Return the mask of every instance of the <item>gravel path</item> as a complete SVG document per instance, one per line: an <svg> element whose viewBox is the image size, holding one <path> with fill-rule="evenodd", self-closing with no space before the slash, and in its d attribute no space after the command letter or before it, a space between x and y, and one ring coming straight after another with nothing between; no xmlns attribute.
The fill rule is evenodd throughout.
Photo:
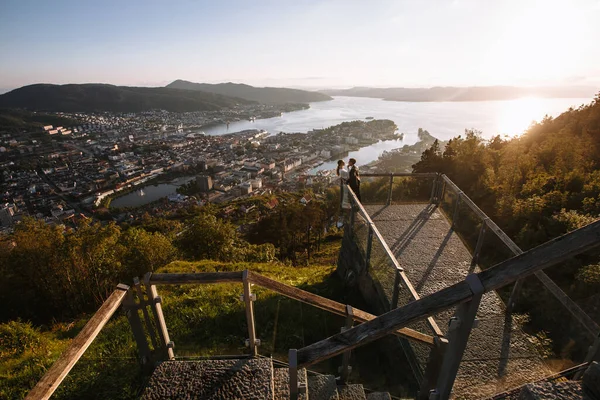
<svg viewBox="0 0 600 400"><path fill-rule="evenodd" d="M450 224L435 206L427 204L387 205L366 205L365 209L369 214L420 296L428 295L462 280L471 272L479 272L478 268L470 272L471 255L458 236L450 228ZM495 292L484 294L478 313L479 327L473 330L455 383L453 397L471 399L482 398L525 383L542 378L550 373L539 354L511 316L506 316L504 303ZM372 263L373 276L377 276L387 298L392 291L393 281L389 279L388 262ZM437 314L435 319L442 330L447 332L447 324L454 311ZM423 365L426 358L426 350L415 347L415 352ZM410 300L407 295L400 296L399 307Z"/></svg>

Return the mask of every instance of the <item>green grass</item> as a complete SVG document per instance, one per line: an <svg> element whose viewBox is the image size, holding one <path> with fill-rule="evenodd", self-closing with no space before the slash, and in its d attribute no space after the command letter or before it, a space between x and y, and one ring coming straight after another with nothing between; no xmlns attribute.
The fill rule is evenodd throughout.
<svg viewBox="0 0 600 400"><path fill-rule="evenodd" d="M217 284L211 285L159 286L158 291L162 298L166 322L171 338L175 342L175 357L190 357L248 353L243 341L248 337L244 306L239 297L242 292L242 284ZM138 399L146 381L136 358L136 347L126 318L120 313L113 317L60 386L52 399ZM16 321L0 324L0 399L19 399L24 397L82 328L90 315L70 323L57 323L50 327L33 327L30 323ZM285 359L289 348L299 348L339 332L343 319L310 306L302 304L258 287L252 287L256 294L255 313L257 337L261 339L260 354ZM329 261L325 264L294 268L281 263L223 263L210 261L192 262L173 262L156 272L183 272L236 271L248 269L329 298L342 299L345 295L341 282L331 275L335 269L332 260L340 241L332 241L323 245L316 259ZM334 365L325 363L321 369L332 370Z"/></svg>

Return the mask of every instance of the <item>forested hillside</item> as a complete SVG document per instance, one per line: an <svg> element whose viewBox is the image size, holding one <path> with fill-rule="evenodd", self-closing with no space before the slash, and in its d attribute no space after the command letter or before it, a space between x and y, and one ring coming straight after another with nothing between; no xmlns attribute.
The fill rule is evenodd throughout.
<svg viewBox="0 0 600 400"><path fill-rule="evenodd" d="M198 91L242 98L248 100L268 104L302 103L331 100L331 97L322 93L288 88L266 87L254 87L246 84L226 83L213 84L203 83L197 83L181 80L177 80L166 86L168 88Z"/></svg>
<svg viewBox="0 0 600 400"><path fill-rule="evenodd" d="M600 94L591 104L567 111L556 118L547 118L533 125L521 137L509 139L496 137L488 141L471 131L452 139L443 150L437 141L422 154L420 161L413 165L413 172L441 172L446 174L470 197L524 250L587 224L600 216ZM562 326L551 335L553 352L565 358L576 359L586 352L590 341L579 325L536 279L532 278L526 281L517 304L518 311L528 313L531 318L531 330L543 334L548 328ZM600 322L600 260L597 251L564 263L547 271L557 284L594 319Z"/></svg>
<svg viewBox="0 0 600 400"><path fill-rule="evenodd" d="M65 85L35 84L16 89L0 96L0 107L9 108L18 108L41 111L84 112L139 112L160 109L175 112L210 111L233 107L237 104L251 104L248 100L211 93L159 87L154 88L117 86L105 84L71 84Z"/></svg>

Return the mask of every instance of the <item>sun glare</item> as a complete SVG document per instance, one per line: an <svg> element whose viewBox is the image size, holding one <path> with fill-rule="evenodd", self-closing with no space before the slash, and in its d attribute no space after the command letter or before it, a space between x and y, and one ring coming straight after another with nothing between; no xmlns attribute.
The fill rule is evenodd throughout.
<svg viewBox="0 0 600 400"><path fill-rule="evenodd" d="M496 122L498 134L507 135L512 137L521 135L531 124L532 122L541 120L544 115L543 105L541 99L536 97L526 97L521 99L503 102L500 110L497 111L498 118Z"/></svg>

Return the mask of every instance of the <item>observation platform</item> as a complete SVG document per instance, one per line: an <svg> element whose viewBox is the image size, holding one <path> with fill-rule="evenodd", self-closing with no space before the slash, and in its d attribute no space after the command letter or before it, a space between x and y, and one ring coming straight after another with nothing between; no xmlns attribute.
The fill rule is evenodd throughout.
<svg viewBox="0 0 600 400"><path fill-rule="evenodd" d="M423 297L464 280L469 273L481 271L477 265L471 266L473 257L437 205L429 203L419 204L375 205L363 204L365 210L379 231L419 296ZM454 385L452 397L464 399L481 399L548 376L550 372L545 366L542 357L507 311L503 302L496 292L492 291L484 294L477 313L478 325L471 333ZM433 317L444 334L448 334L448 323L455 310L448 310ZM417 361L424 368L427 361L427 349L412 344ZM393 292L394 280L382 278L378 282L384 294ZM411 300L400 298L399 306ZM421 330L427 325L419 324L416 328ZM375 279L382 276L373 271ZM377 269L377 261L370 268ZM356 233L361 236L359 226Z"/></svg>

